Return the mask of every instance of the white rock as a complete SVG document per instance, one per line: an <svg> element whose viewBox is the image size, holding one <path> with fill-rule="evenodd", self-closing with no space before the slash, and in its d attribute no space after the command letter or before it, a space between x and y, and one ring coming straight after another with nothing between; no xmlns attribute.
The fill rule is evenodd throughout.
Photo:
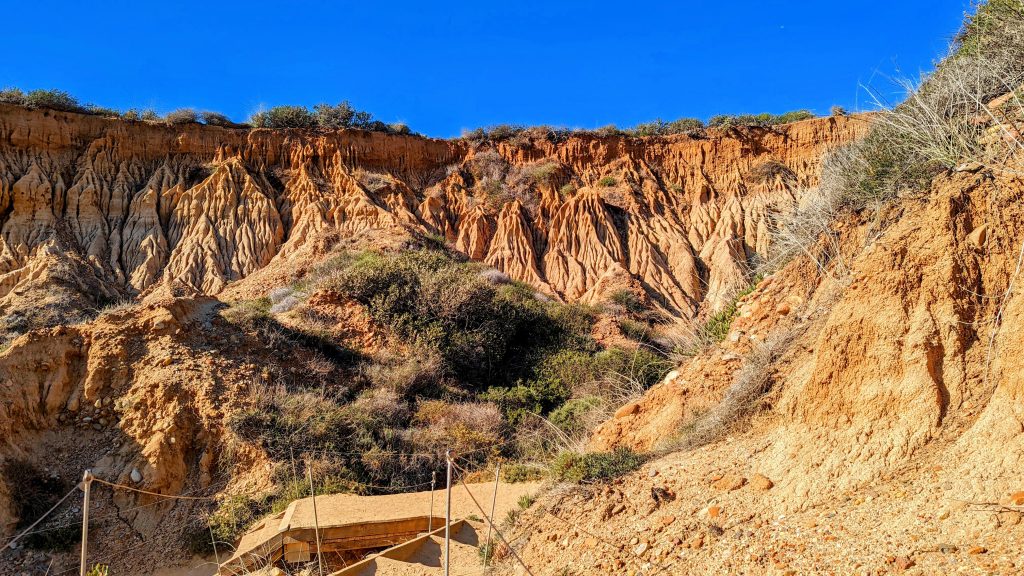
<svg viewBox="0 0 1024 576"><path fill-rule="evenodd" d="M142 475L136 467L131 470L130 476L131 480L135 483L140 483L142 480Z"/></svg>

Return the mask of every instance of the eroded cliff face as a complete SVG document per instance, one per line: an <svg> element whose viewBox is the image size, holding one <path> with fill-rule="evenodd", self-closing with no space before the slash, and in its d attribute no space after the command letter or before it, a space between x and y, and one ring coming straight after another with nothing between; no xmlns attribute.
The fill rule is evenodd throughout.
<svg viewBox="0 0 1024 576"><path fill-rule="evenodd" d="M264 130L244 131L194 125L170 127L0 106L0 312L51 317L136 294L167 277L211 295L267 266L284 265L326 231L344 236L370 231L399 230L441 235L459 250L561 299L601 300L600 286L637 281L661 310L676 317L694 316L703 303L715 308L743 281L750 261L765 252L772 210L793 201L800 189L815 185L822 153L859 136L866 122L853 116L819 119L768 129L736 129L695 140L685 136L641 139L581 136L557 142L538 138L484 145L355 131L326 134ZM49 305L39 299L57 289L70 292L60 303Z"/></svg>
<svg viewBox="0 0 1024 576"><path fill-rule="evenodd" d="M25 457L68 479L90 466L99 475L165 494L246 491L270 479L264 456L225 441L228 416L261 390L260 382L306 380L323 368L318 354L238 328L216 311L222 301L249 299L289 283L346 239L356 248L400 246L412 235L435 235L456 249L560 299L599 302L618 289L641 290L668 317L686 318L716 307L747 281L749 264L766 251L772 218L817 182L822 154L859 136L867 126L860 118L835 117L776 127L710 133L707 138L523 137L491 145L354 131L326 134L267 130L241 131L194 125L173 127L0 106L0 456ZM106 494L94 498L99 517L124 520L117 533L147 549L146 568L182 550L180 529L194 520L191 504L167 504L158 498ZM328 305L348 347L373 351L376 335L359 311ZM16 517L0 484L0 531L9 533ZM121 537L98 544L94 554L121 552ZM133 306L97 309L138 295ZM328 376L344 382L336 366Z"/></svg>
<svg viewBox="0 0 1024 576"><path fill-rule="evenodd" d="M1024 216L1020 201L1024 188L1018 167L992 172L966 165L936 178L928 191L903 199L885 214L849 214L836 225L849 273L821 273L807 258L794 261L741 298L727 339L681 364L661 382L596 429L589 448L602 451L625 447L668 454L610 486L552 494L514 536L528 541L518 553L534 566L561 562L567 553L592 574L619 574L647 564L667 564L691 572L770 573L885 572L917 565L923 573L1021 573L1019 545L1024 534L1024 489L1019 471L1024 458L1024 418L1020 380L1022 299L1019 288ZM753 382L763 394L728 419L708 419ZM631 539L635 547L608 548L579 535L598 532L618 543Z"/></svg>

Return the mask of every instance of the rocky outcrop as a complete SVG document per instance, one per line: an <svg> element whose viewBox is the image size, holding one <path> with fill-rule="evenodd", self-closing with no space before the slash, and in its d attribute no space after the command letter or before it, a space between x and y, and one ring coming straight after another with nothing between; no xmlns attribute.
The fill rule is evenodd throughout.
<svg viewBox="0 0 1024 576"><path fill-rule="evenodd" d="M493 145L503 178L484 187L470 164L487 151L464 140L447 141L356 131L318 134L299 131L233 130L196 125L168 126L0 106L0 310L11 311L16 295L27 290L43 259L64 257L87 263L93 282L80 292L112 298L131 296L168 277L210 294L297 253L327 230L342 236L398 228L440 235L459 250L561 299L584 298L606 274L624 272L640 283L660 309L674 316L692 316L702 303L717 306L744 276L749 259L765 250L770 211L816 181L822 153L862 134L865 122L855 116L818 119L767 129L731 129L700 139L573 136L558 142L537 138ZM785 177L763 178L757 168L770 162L784 166ZM548 166L545 177L529 178L530 168Z"/></svg>

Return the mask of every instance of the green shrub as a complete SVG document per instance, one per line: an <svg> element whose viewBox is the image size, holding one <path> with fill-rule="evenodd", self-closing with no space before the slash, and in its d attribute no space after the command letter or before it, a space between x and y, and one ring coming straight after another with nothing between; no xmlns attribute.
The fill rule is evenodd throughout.
<svg viewBox="0 0 1024 576"><path fill-rule="evenodd" d="M310 446L341 446L345 444L351 431L355 409L343 405L338 401L309 392L296 392L277 395L270 402L234 411L228 418L228 427L239 439L260 444L272 457L284 458L289 455L289 447L299 440ZM366 423L356 419L355 424L361 425Z"/></svg>
<svg viewBox="0 0 1024 576"><path fill-rule="evenodd" d="M478 128L463 135L464 138L477 141L501 141L509 139L522 133L527 129L524 125L500 124L484 128Z"/></svg>
<svg viewBox="0 0 1024 576"><path fill-rule="evenodd" d="M598 128L594 130L594 133L599 136L603 137L620 136L625 134L624 130L620 130L617 126L613 124L609 124Z"/></svg>
<svg viewBox="0 0 1024 576"><path fill-rule="evenodd" d="M700 137L704 135L705 131L705 126L702 120L691 118L683 118L668 122L658 119L651 122L641 123L630 129L625 130L624 133L628 135L641 137L648 136L664 136L680 134L684 134L694 137Z"/></svg>
<svg viewBox="0 0 1024 576"><path fill-rule="evenodd" d="M955 40L958 54L965 56L985 55L995 49L1007 48L1021 39L1014 34L1019 30L1012 30L1013 25L1024 20L1024 4L1019 0L988 0L978 4L974 15L968 16L961 30Z"/></svg>
<svg viewBox="0 0 1024 576"><path fill-rule="evenodd" d="M847 116L848 114L847 110L843 106L833 105L830 110L830 116Z"/></svg>
<svg viewBox="0 0 1024 576"><path fill-rule="evenodd" d="M112 118L117 118L122 117L122 113L117 110L111 108L103 107L92 104L85 105L85 111L90 114Z"/></svg>
<svg viewBox="0 0 1024 576"><path fill-rule="evenodd" d="M552 474L559 481L575 483L589 483L609 480L619 477L635 470L647 461L648 456L637 453L628 448L617 448L613 452L593 453L586 453L564 452L557 457L552 466Z"/></svg>
<svg viewBox="0 0 1024 576"><path fill-rule="evenodd" d="M225 319L244 328L252 330L257 330L261 328L261 324L273 320L270 311L272 304L270 297L262 297L257 299L243 301L235 303L223 313Z"/></svg>
<svg viewBox="0 0 1024 576"><path fill-rule="evenodd" d="M595 396L586 396L584 397L571 399L558 408L552 411L549 417L550 422L571 438L578 436L588 431L590 423L588 418L596 408L601 405L601 400Z"/></svg>
<svg viewBox="0 0 1024 576"><path fill-rule="evenodd" d="M40 108L60 111L77 112L86 112L85 108L79 104L77 100L65 91L57 90L49 90L37 89L27 93L24 98L24 105L33 108Z"/></svg>
<svg viewBox="0 0 1024 576"><path fill-rule="evenodd" d="M493 558L495 546L492 540L487 542L481 542L478 546L478 555L482 563L486 563L489 558Z"/></svg>
<svg viewBox="0 0 1024 576"><path fill-rule="evenodd" d="M0 103L25 106L25 94L21 89L14 87L11 87L0 90Z"/></svg>
<svg viewBox="0 0 1024 576"><path fill-rule="evenodd" d="M936 163L924 157L906 134L890 126L878 125L861 142L851 145L839 154L830 156L823 166L822 184L840 206L860 210L870 205L885 202L908 190L922 190L941 169Z"/></svg>
<svg viewBox="0 0 1024 576"><path fill-rule="evenodd" d="M641 137L648 136L658 136L666 134L667 127L667 123L657 118L655 121L638 124L632 128L625 131L628 135Z"/></svg>
<svg viewBox="0 0 1024 576"><path fill-rule="evenodd" d="M203 111L199 115L203 123L209 125L230 128L234 128L243 127L244 125L236 123L231 120L225 115L217 112L207 111Z"/></svg>
<svg viewBox="0 0 1024 576"><path fill-rule="evenodd" d="M313 116L318 127L329 130L352 128L369 129L373 121L372 115L367 112L359 111L352 107L348 101L344 101L336 105L330 105L325 103L317 104L314 108Z"/></svg>
<svg viewBox="0 0 1024 576"><path fill-rule="evenodd" d="M624 308L627 312L634 313L642 313L646 308L640 298L636 293L631 290L626 289L622 289L614 292L609 296L609 300L613 303Z"/></svg>
<svg viewBox="0 0 1024 576"><path fill-rule="evenodd" d="M497 403L503 410L512 426L521 423L528 414L549 415L576 394L588 394L603 381L610 382L615 379L628 379L640 388L645 388L660 379L666 364L658 356L647 350L626 351L616 348L595 353L592 341L587 337L544 356L536 366L532 377L519 380L514 387L491 387L482 397ZM590 317L582 311L584 318L570 322L580 326L588 322ZM567 331L577 334L576 328Z"/></svg>
<svg viewBox="0 0 1024 576"><path fill-rule="evenodd" d="M524 166L522 170L522 177L531 183L537 185L549 182L557 175L559 168L558 162L542 162Z"/></svg>
<svg viewBox="0 0 1024 576"><path fill-rule="evenodd" d="M445 449L450 449L475 465L482 464L490 457L497 454L493 447L502 441L504 434L504 424L501 413L495 405L482 402L451 402L440 400L429 400L420 402L412 421L414 427L413 431L419 451L441 454Z"/></svg>
<svg viewBox="0 0 1024 576"><path fill-rule="evenodd" d="M363 373L374 387L393 390L404 396L438 397L443 391L443 380L445 376L445 368L442 360L431 348L414 349L403 357L382 359L364 366Z"/></svg>
<svg viewBox="0 0 1024 576"><path fill-rule="evenodd" d="M717 343L723 341L727 336L732 323L738 314L737 302L733 301L726 305L724 308L710 316L701 327L701 332L713 343Z"/></svg>
<svg viewBox="0 0 1024 576"><path fill-rule="evenodd" d="M181 108L167 113L164 119L168 124L175 125L181 125L194 123L198 123L199 117L195 110L187 108Z"/></svg>
<svg viewBox="0 0 1024 576"><path fill-rule="evenodd" d="M667 130L667 134L685 134L694 137L700 137L706 134L704 122L698 119L690 118L682 118L668 123Z"/></svg>
<svg viewBox="0 0 1024 576"><path fill-rule="evenodd" d="M518 509L509 509L506 515L505 523L507 526L514 527L518 521L522 511Z"/></svg>
<svg viewBox="0 0 1024 576"><path fill-rule="evenodd" d="M517 503L520 509L528 509L534 504L536 500L534 496L528 494L524 494L518 499Z"/></svg>
<svg viewBox="0 0 1024 576"><path fill-rule="evenodd" d="M299 106L277 106L265 111L254 114L248 123L257 128L291 129L312 128L317 126L317 119L307 108Z"/></svg>
<svg viewBox="0 0 1024 576"><path fill-rule="evenodd" d="M692 329L692 333L674 344L675 349L671 350L671 354L682 358L690 357L721 342L727 337L732 324L739 312L738 307L739 299L751 293L764 277L761 273L753 277L748 285L737 293L723 308L709 317Z"/></svg>
<svg viewBox="0 0 1024 576"><path fill-rule="evenodd" d="M641 346L630 350L614 347L600 352L594 356L594 370L596 374L619 379L626 379L644 390L659 382L673 366L666 358L647 347Z"/></svg>
<svg viewBox="0 0 1024 576"><path fill-rule="evenodd" d="M618 320L619 327L625 337L638 342L645 342L651 340L651 328L648 324L627 318L622 318Z"/></svg>
<svg viewBox="0 0 1024 576"><path fill-rule="evenodd" d="M535 481L540 480L544 477L544 470L539 466L513 462L503 465L501 476L504 481L510 483L518 483Z"/></svg>
<svg viewBox="0 0 1024 576"><path fill-rule="evenodd" d="M760 114L724 115L713 116L708 122L708 127L715 127L724 128L740 126L761 127L766 127L783 124L814 118L814 114L806 110L800 110L777 114L764 113Z"/></svg>
<svg viewBox="0 0 1024 576"><path fill-rule="evenodd" d="M563 343L578 343L590 338L578 338L572 331L580 328L579 317L556 314L563 306L538 300L531 288L515 283L494 284L477 264L462 262L445 252L432 250L416 250L393 255L364 254L332 278L329 288L364 305L375 322L388 328L396 335L436 351L447 369L460 381L473 388L481 389L487 385L508 385L527 376L546 351L560 348Z"/></svg>
<svg viewBox="0 0 1024 576"><path fill-rule="evenodd" d="M617 179L611 176L605 176L598 181L598 185L604 187L614 187L617 183Z"/></svg>

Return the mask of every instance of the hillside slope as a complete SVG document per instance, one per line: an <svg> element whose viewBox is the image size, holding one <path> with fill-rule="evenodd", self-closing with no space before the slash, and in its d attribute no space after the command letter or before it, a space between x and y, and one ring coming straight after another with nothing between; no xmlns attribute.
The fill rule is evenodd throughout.
<svg viewBox="0 0 1024 576"><path fill-rule="evenodd" d="M613 484L555 491L519 523L520 555L535 566L565 567L570 574L658 573L663 567L695 573L781 574L890 573L916 565L916 573L1020 573L1024 495L1020 466L1024 459L1024 389L1019 378L1024 300L1018 286L1024 233L1023 184L1015 170L989 171L974 165L940 176L926 193L903 199L878 221L862 213L841 226L848 275L838 281L801 259L765 279L739 302L739 314L726 341L688 361L634 404L627 405L595 432L591 448L685 449L656 460ZM709 428L706 415L741 396L737 391L753 383L769 393L735 414L757 413L752 421L738 417Z"/></svg>

